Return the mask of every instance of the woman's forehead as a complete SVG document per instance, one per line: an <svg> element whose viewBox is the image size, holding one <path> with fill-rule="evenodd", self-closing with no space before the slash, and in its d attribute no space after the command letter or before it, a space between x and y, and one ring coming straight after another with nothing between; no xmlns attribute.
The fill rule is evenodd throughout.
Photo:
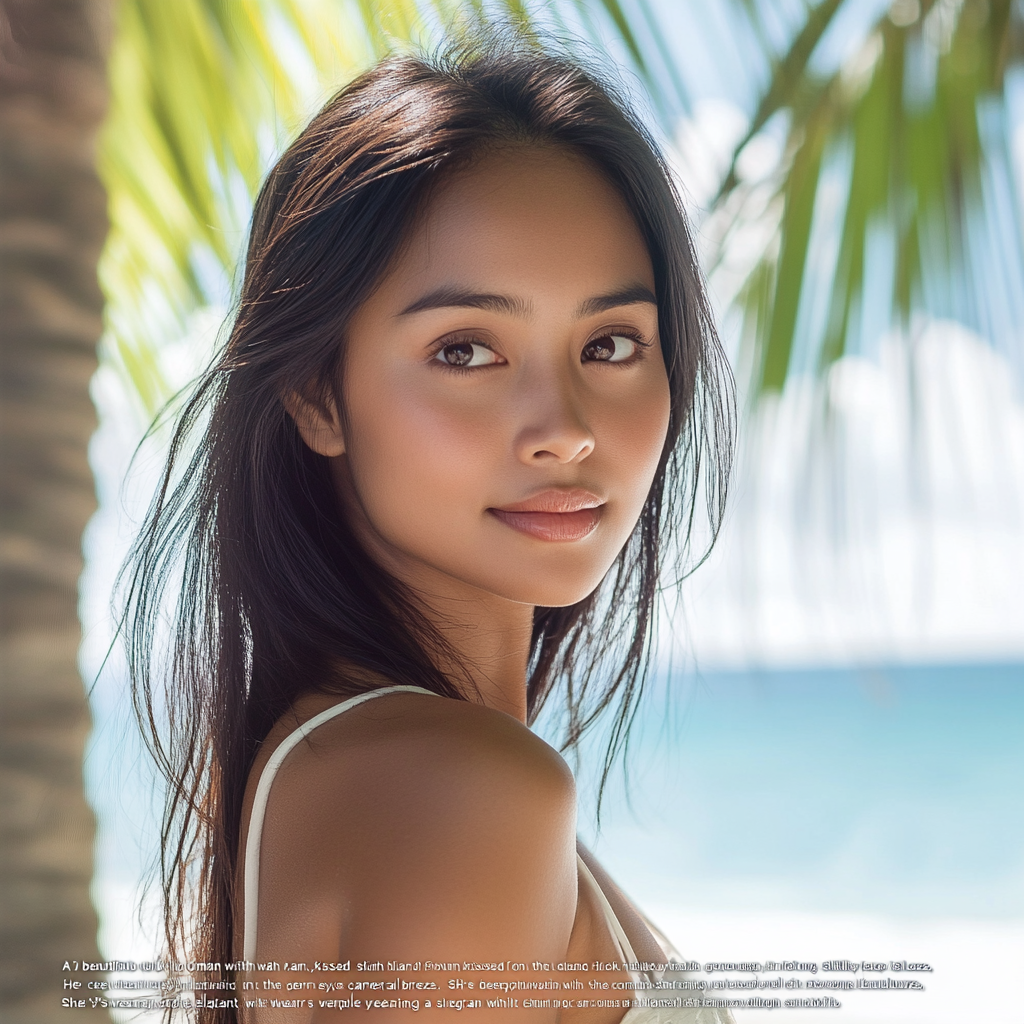
<svg viewBox="0 0 1024 1024"><path fill-rule="evenodd" d="M624 201L600 172L583 158L562 148L517 146L491 151L438 187L415 222L399 256L381 287L402 309L440 288L467 288L477 292L520 296L525 302L538 292L573 303L635 285L654 288L653 271L645 243Z"/></svg>

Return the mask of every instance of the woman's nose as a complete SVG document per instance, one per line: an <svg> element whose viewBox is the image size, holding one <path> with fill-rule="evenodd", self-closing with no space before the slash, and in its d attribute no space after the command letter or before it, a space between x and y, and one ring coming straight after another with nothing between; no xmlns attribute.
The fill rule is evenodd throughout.
<svg viewBox="0 0 1024 1024"><path fill-rule="evenodd" d="M520 399L520 429L516 438L516 453L521 462L532 465L548 461L554 464L571 464L581 462L595 449L595 438L569 382L548 381L543 383L535 382Z"/></svg>

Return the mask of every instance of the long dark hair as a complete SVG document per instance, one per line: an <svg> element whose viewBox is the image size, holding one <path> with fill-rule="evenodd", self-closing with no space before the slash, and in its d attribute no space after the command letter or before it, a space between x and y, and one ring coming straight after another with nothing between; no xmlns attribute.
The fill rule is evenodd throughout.
<svg viewBox="0 0 1024 1024"><path fill-rule="evenodd" d="M685 552L697 509L707 514L712 539L720 523L733 434L731 377L716 336L677 191L652 139L620 98L572 59L508 42L433 58L392 57L360 76L329 101L279 160L257 197L236 316L224 351L197 384L177 423L163 480L125 571L125 631L135 704L169 785L162 841L162 871L169 948L185 960L231 962L240 815L247 777L260 742L301 693L315 691L349 695L366 688L374 675L466 700L465 686L437 668L444 642L419 611L412 595L366 554L340 511L326 461L305 446L281 399L294 391L316 402L337 389L348 322L386 270L430 187L491 145L540 144L566 147L588 159L620 193L645 239L655 273L660 335L671 391L670 424L659 469L637 526L598 590L573 606L535 610L528 688L531 722L554 689L564 690L568 748L604 709L615 709L604 775L624 743L646 673L664 551ZM168 651L161 615L170 593L175 601Z"/></svg>

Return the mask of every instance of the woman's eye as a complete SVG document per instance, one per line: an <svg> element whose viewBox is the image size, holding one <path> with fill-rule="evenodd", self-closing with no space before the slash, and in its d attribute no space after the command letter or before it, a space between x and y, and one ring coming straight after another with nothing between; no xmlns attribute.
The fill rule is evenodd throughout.
<svg viewBox="0 0 1024 1024"><path fill-rule="evenodd" d="M629 359L636 351L638 343L632 338L619 335L611 335L591 340L583 349L582 356L584 361L622 362Z"/></svg>
<svg viewBox="0 0 1024 1024"><path fill-rule="evenodd" d="M482 344L474 342L460 342L447 345L440 349L434 358L449 366L463 368L470 368L492 364L498 362L499 358L495 352Z"/></svg>

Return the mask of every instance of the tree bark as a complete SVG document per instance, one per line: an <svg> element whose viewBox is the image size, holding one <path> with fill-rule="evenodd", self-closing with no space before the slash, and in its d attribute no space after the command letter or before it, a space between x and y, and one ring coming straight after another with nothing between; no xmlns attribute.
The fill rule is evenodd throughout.
<svg viewBox="0 0 1024 1024"><path fill-rule="evenodd" d="M69 1019L60 999L85 993L62 990L64 960L98 960L96 914L89 895L93 856L94 819L83 792L82 757L89 726L88 706L76 664L81 634L77 611L82 532L96 505L86 450L96 422L89 391L102 324L102 298L95 271L107 228L105 195L95 170L95 138L106 108L105 54L109 31L108 0L0 0L0 575L0 1017L8 1024L32 1024ZM74 1019L102 1019L104 1011L78 1010Z"/></svg>

